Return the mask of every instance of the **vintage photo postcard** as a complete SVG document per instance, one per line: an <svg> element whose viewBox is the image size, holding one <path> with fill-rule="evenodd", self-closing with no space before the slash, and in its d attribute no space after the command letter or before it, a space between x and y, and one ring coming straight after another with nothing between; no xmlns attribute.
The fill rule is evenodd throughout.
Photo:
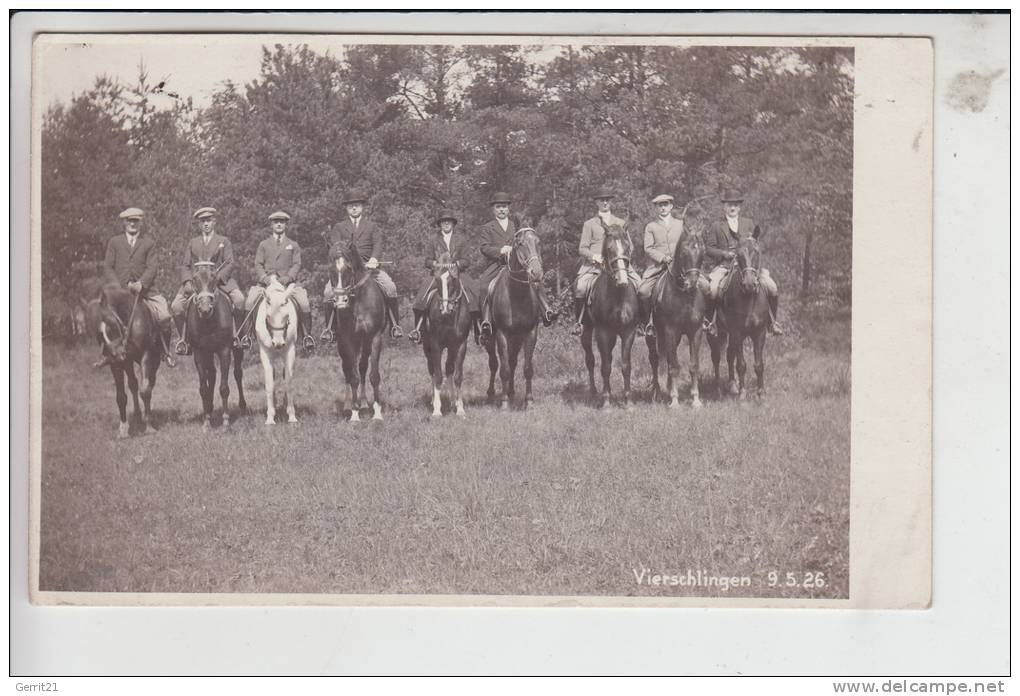
<svg viewBox="0 0 1020 696"><path fill-rule="evenodd" d="M33 46L30 596L38 604L266 604L926 608L931 597L932 44L918 38L162 34L38 34Z"/></svg>

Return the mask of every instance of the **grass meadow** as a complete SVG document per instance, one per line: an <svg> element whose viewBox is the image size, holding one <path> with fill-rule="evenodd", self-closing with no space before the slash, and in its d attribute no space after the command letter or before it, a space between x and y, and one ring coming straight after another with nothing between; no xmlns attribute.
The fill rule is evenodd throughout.
<svg viewBox="0 0 1020 696"><path fill-rule="evenodd" d="M707 345L702 348L703 410L672 410L647 398L650 374L644 342L634 342L635 409L598 409L586 399L587 378L580 346L565 324L541 331L536 355L535 406L502 413L485 403L488 369L484 351L471 344L465 366L466 418L429 419L431 389L420 348L387 339L381 362L385 422L344 423L337 398L345 390L336 353L326 346L298 359L294 390L300 423L263 426L265 402L257 355L248 355L244 380L250 411L225 429L202 432L197 376L191 358L183 358L176 369L160 368L153 400L157 433L118 441L113 381L108 370L90 369L96 346L43 345L40 590L134 592L421 593L541 595L839 597L848 596L850 417L850 319L848 311L792 317L790 335L767 342L766 400L715 398ZM752 577L751 588L639 585L634 571ZM824 586L803 587L803 577L824 578ZM686 348L682 348L682 381L686 383ZM616 364L613 390L623 386Z"/></svg>

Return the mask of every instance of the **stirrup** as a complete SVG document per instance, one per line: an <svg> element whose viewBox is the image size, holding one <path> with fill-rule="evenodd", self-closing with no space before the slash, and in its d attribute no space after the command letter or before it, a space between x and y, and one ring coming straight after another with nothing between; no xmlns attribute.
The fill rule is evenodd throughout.
<svg viewBox="0 0 1020 696"><path fill-rule="evenodd" d="M703 319L702 328L708 335L714 336L718 336L718 331L715 320Z"/></svg>
<svg viewBox="0 0 1020 696"><path fill-rule="evenodd" d="M412 329L407 336L409 340L413 343L417 345L421 345L422 341L422 337L420 331L417 329Z"/></svg>
<svg viewBox="0 0 1020 696"><path fill-rule="evenodd" d="M108 356L103 355L98 361L92 363L92 367L97 369L105 366L110 364Z"/></svg>
<svg viewBox="0 0 1020 696"><path fill-rule="evenodd" d="M775 335L780 336L784 335L784 331L782 327L777 320L771 320L768 330L769 333Z"/></svg>
<svg viewBox="0 0 1020 696"><path fill-rule="evenodd" d="M647 324L643 325L639 323L638 330L640 335L647 338L655 338L656 336L654 325L650 320Z"/></svg>
<svg viewBox="0 0 1020 696"><path fill-rule="evenodd" d="M578 336L582 334L584 329L582 322L578 321L573 326L571 330L571 335Z"/></svg>
<svg viewBox="0 0 1020 696"><path fill-rule="evenodd" d="M175 346L175 352L179 355L187 355L191 354L191 348L189 343L184 339L180 339Z"/></svg>
<svg viewBox="0 0 1020 696"><path fill-rule="evenodd" d="M483 337L491 337L493 333L493 329L491 321L483 320L480 325L480 332Z"/></svg>
<svg viewBox="0 0 1020 696"><path fill-rule="evenodd" d="M390 337L393 339L398 339L404 336L402 329L397 325L392 325L390 331Z"/></svg>
<svg viewBox="0 0 1020 696"><path fill-rule="evenodd" d="M177 363L172 354L167 351L164 355L164 360L168 367L173 368L177 366Z"/></svg>
<svg viewBox="0 0 1020 696"><path fill-rule="evenodd" d="M559 313L552 309L548 309L543 312L542 319L543 324L547 327L551 326L555 322L559 315Z"/></svg>
<svg viewBox="0 0 1020 696"><path fill-rule="evenodd" d="M328 342L332 342L335 340L335 336L334 332L331 328L327 326L320 334L320 341Z"/></svg>
<svg viewBox="0 0 1020 696"><path fill-rule="evenodd" d="M305 334L303 341L303 345L305 349L314 349L316 346L314 339L310 334Z"/></svg>

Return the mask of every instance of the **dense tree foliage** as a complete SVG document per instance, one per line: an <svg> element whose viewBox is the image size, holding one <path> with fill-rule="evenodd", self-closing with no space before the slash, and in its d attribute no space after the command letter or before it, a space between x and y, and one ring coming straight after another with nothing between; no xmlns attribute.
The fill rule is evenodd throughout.
<svg viewBox="0 0 1020 696"><path fill-rule="evenodd" d="M619 191L616 212L629 220L636 240L652 213L648 198L663 191L674 194L689 226L698 229L721 214L717 194L727 186L744 191L746 212L767 226L767 260L786 292L849 301L852 197L853 50L834 48L571 46L541 50L520 46L355 46L324 55L301 45L264 47L259 78L244 86L227 82L202 110L164 84L153 85L142 67L135 85L122 85L104 76L68 104L53 105L45 115L42 137L42 233L44 295L51 297L75 293L84 268L92 273L109 237L118 232L117 211L132 205L147 210L146 229L157 237L163 257L162 290L173 292L178 252L194 231L190 214L208 204L220 209L220 230L233 239L245 283L258 241L266 234L266 214L281 207L293 214L291 233L307 251L306 279L317 289L327 230L342 217L341 192L355 185L372 191L370 214L388 230L387 255L402 293L412 294L424 276L419 259L434 214L443 206L461 211L461 229L471 235L487 218L487 194L503 188L515 196L514 212L534 224L544 239L550 286L564 288L576 267L576 246L583 220L594 213L590 192L604 183ZM154 94L173 95L172 108L155 107Z"/></svg>

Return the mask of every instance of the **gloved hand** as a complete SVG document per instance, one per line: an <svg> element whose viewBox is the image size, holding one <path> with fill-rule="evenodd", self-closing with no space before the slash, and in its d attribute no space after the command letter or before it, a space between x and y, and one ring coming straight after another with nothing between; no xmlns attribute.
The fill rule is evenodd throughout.
<svg viewBox="0 0 1020 696"><path fill-rule="evenodd" d="M593 254L592 257L592 262L595 264L601 264L603 261L603 257L599 254Z"/></svg>
<svg viewBox="0 0 1020 696"><path fill-rule="evenodd" d="M371 269L376 269L379 265L379 261L375 257L371 257L366 263L366 268Z"/></svg>
<svg viewBox="0 0 1020 696"><path fill-rule="evenodd" d="M142 289L142 284L138 281L130 281L127 285L129 290L135 293L140 293Z"/></svg>
<svg viewBox="0 0 1020 696"><path fill-rule="evenodd" d="M512 251L512 247L508 245L504 245L499 252L503 255L507 255L508 256Z"/></svg>

